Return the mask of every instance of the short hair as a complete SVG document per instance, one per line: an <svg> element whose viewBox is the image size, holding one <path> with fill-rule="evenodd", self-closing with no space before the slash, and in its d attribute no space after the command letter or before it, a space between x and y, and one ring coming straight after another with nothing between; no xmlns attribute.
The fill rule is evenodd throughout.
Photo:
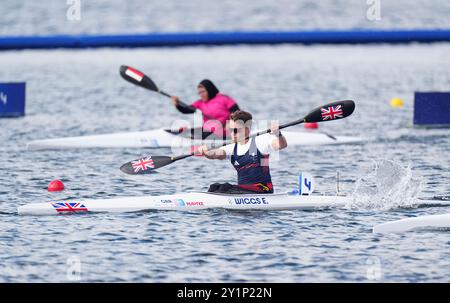
<svg viewBox="0 0 450 303"><path fill-rule="evenodd" d="M230 117L232 121L242 121L243 123L247 123L249 120L251 123L252 119L252 115L249 112L238 110L234 112L233 112Z"/></svg>

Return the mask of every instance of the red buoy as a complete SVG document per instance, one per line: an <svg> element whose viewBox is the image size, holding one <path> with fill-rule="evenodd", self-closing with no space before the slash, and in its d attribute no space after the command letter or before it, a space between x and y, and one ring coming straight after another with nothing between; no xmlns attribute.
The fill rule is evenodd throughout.
<svg viewBox="0 0 450 303"><path fill-rule="evenodd" d="M59 180L54 180L50 182L48 186L48 191L51 192L60 191L64 190L64 184Z"/></svg>
<svg viewBox="0 0 450 303"><path fill-rule="evenodd" d="M304 123L305 130L306 129L318 129L318 123L316 122L311 122L309 123Z"/></svg>

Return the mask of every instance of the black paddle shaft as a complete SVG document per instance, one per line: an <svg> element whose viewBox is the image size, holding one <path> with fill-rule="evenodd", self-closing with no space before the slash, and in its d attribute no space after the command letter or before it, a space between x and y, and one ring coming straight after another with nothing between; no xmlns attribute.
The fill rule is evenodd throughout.
<svg viewBox="0 0 450 303"><path fill-rule="evenodd" d="M345 118L352 114L355 108L355 103L351 100L343 100L345 101L340 101L329 103L315 109L303 118L284 124L280 125L278 129L283 129L292 126L307 122L320 122L337 120ZM157 156L151 157L151 156L135 160L126 163L119 169L128 174L138 175L151 173L154 170L172 163L176 161L190 157L196 154L194 151L189 154L171 157L167 156ZM251 138L271 132L270 128L265 130L261 131L247 137L247 139ZM233 143L232 141L227 141L218 147L223 146ZM148 163L151 158L151 164L146 165L140 163ZM140 166L146 166L142 169Z"/></svg>

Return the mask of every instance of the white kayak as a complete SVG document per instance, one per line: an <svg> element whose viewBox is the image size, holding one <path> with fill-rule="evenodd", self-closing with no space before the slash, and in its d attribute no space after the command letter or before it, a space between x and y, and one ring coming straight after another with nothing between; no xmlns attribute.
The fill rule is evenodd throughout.
<svg viewBox="0 0 450 303"><path fill-rule="evenodd" d="M392 233L409 231L418 230L427 230L446 229L450 228L450 213L446 214L438 215L429 215L410 218L403 219L385 223L377 225L373 227L373 233Z"/></svg>
<svg viewBox="0 0 450 303"><path fill-rule="evenodd" d="M61 214L105 212L109 213L128 212L134 212L152 210L167 210L186 211L216 208L235 210L263 210L320 209L334 207L343 207L351 203L351 197L339 196L303 195L286 193L278 194L220 194L200 192L193 192L169 195L131 197L127 197L104 199L75 199L42 203L33 203L18 207L18 215L56 215ZM435 201L424 201L419 201L417 205L436 205Z"/></svg>
<svg viewBox="0 0 450 303"><path fill-rule="evenodd" d="M151 210L168 210L187 211L216 208L240 210L278 210L301 209L311 209L335 206L343 206L348 198L341 196L315 196L283 194L220 194L200 192L155 196L128 197L105 199L85 199L29 204L18 207L18 214L23 215L52 215L72 213L101 212L133 212Z"/></svg>
<svg viewBox="0 0 450 303"><path fill-rule="evenodd" d="M216 144L222 142L219 140L208 140L194 139L163 129L156 130L98 135L36 140L28 143L27 148L32 150L55 149L84 148L146 148L169 147L187 147L205 144ZM363 141L361 138L348 136L331 136L323 133L311 132L296 132L282 131L287 140L289 145L312 145L335 144L354 143Z"/></svg>

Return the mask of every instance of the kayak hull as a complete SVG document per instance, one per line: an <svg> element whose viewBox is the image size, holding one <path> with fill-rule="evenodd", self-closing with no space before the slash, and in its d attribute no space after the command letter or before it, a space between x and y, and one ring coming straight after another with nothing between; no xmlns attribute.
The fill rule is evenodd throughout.
<svg viewBox="0 0 450 303"><path fill-rule="evenodd" d="M154 210L189 211L208 209L249 210L291 210L295 209L308 210L313 210L330 208L334 207L341 208L348 206L352 203L352 198L344 196L298 195L286 193L276 194L219 194L200 192L193 192L168 195L154 196L124 197L104 199L73 199L61 201L53 201L42 203L35 203L19 206L18 211L18 215L53 215L83 213L113 213L134 212ZM420 200L415 204L418 206L425 206L448 205L448 202L431 200Z"/></svg>
<svg viewBox="0 0 450 303"><path fill-rule="evenodd" d="M336 206L343 206L348 202L348 198L341 196L304 196L285 194L251 194L233 195L195 192L191 193L155 196L128 197L105 199L81 199L29 204L18 207L18 215L52 215L82 213L90 213L105 212L109 213L128 212L134 212L152 210L166 210L189 211L216 208L236 210L278 210L301 209L311 209L326 208Z"/></svg>
<svg viewBox="0 0 450 303"><path fill-rule="evenodd" d="M196 146L205 144L209 145L220 144L220 140L207 140L192 139L166 131L165 129L157 129L148 131L121 133L98 135L36 140L28 143L26 147L30 150L61 149L88 148L147 148L170 147L185 147ZM361 138L348 136L330 136L324 133L310 132L296 132L282 131L287 140L289 145L311 145L340 144L355 143L363 141Z"/></svg>

